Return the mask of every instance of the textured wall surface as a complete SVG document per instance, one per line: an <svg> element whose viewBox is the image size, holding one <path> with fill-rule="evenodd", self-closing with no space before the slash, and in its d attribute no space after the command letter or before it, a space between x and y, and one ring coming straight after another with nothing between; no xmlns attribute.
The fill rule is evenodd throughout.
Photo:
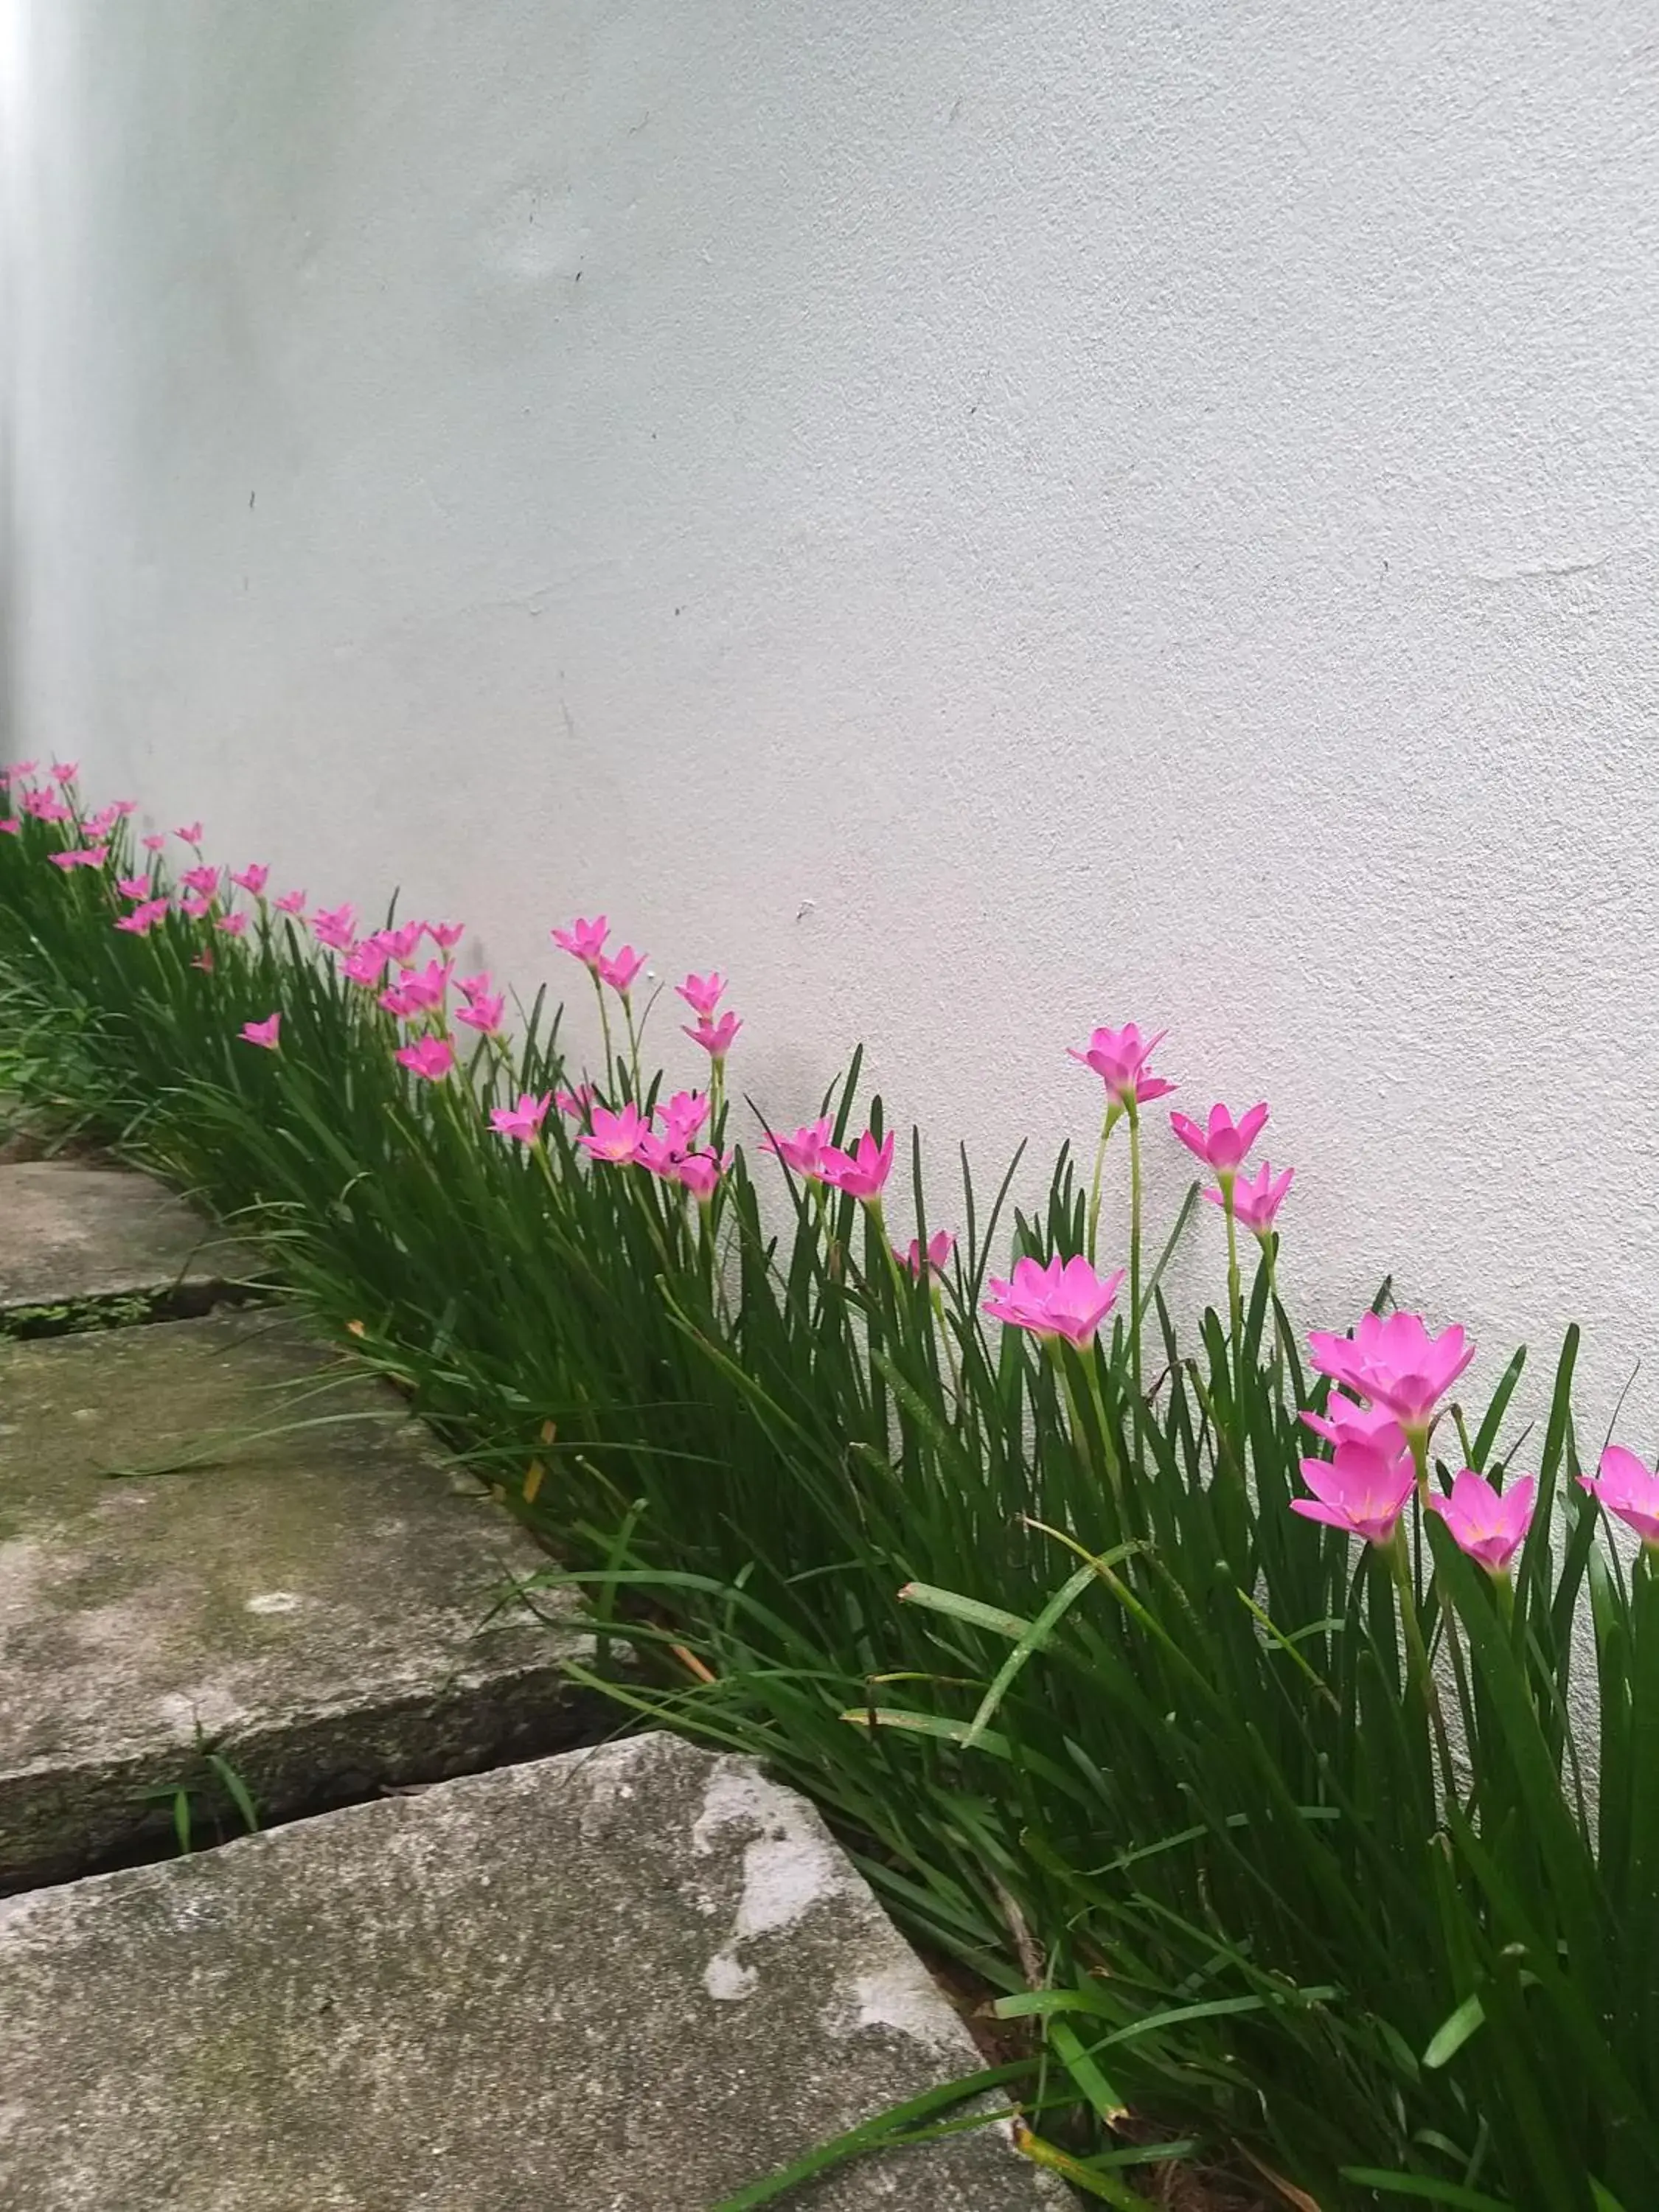
<svg viewBox="0 0 1659 2212"><path fill-rule="evenodd" d="M1659 1346L1659 1001L1653 968L1659 683L1659 27L1646 0L28 0L11 70L14 750L64 747L168 821L200 812L226 858L262 857L320 896L385 895L460 913L522 986L554 969L546 924L604 905L668 972L720 963L748 1020L733 1077L793 1117L859 1035L892 1112L994 1164L1017 1137L1090 1136L1096 1086L1062 1057L1096 1019L1165 1024L1185 1105L1272 1099L1272 1157L1297 1164L1285 1267L1311 1320L1341 1325L1389 1267L1406 1297L1502 1346L1579 1316L1592 1326L1583 1406L1598 1431L1632 1364ZM1218 1274L1218 1226L1206 1213L1192 1274ZM1638 1386L1626 1433L1645 1443L1659 1396Z"/></svg>

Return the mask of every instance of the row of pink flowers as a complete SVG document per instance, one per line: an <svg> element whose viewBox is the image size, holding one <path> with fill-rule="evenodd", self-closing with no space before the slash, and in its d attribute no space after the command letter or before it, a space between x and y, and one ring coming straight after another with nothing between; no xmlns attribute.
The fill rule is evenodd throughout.
<svg viewBox="0 0 1659 2212"><path fill-rule="evenodd" d="M1475 1354L1461 1328L1433 1334L1416 1314L1366 1315L1351 1336L1311 1333L1312 1364L1338 1387L1324 1414L1302 1417L1330 1450L1300 1462L1309 1495L1291 1501L1297 1515L1376 1545L1392 1543L1414 1490L1465 1552L1496 1576L1507 1573L1536 1508L1536 1478L1515 1479L1502 1492L1474 1468L1460 1468L1444 1494L1425 1482L1428 1444L1449 1393ZM427 939L444 955L459 945L463 925L420 921L357 936L357 911L349 903L313 914L308 927L353 984L375 990L392 966L398 980L379 990L379 1003L403 1023L423 1024L394 1055L417 1079L441 1081L458 1065L447 1028L451 990L459 997L453 1019L489 1037L501 1034L506 1002L486 973L455 981L452 959L414 957ZM585 1124L576 1143L598 1164L641 1167L708 1201L733 1157L697 1144L711 1109L706 1096L683 1091L647 1113L633 1103L610 1109L586 1085L492 1109L492 1127L511 1141L537 1142L550 1105ZM983 1310L1002 1324L1080 1348L1091 1344L1115 1309L1124 1271L1101 1276L1085 1257L1019 1258L1007 1278L991 1278ZM1261 1102L1237 1117L1218 1103L1201 1123L1171 1112L1175 1136L1217 1179L1203 1194L1267 1244L1294 1171L1244 1166L1270 1115ZM826 1116L787 1134L767 1133L762 1146L805 1181L834 1188L879 1212L893 1162L894 1136L866 1131L843 1149ZM37 763L0 769L0 789L17 789L18 816L0 819L0 831L18 834L24 816L57 825L76 821L85 842L48 856L61 871L107 867L110 835L136 804L125 799L85 817L60 793L73 792L77 764L54 761L49 784L28 785ZM1097 1030L1073 1057L1100 1076L1108 1097L1106 1127L1176 1088L1151 1066L1165 1031L1146 1036L1130 1024ZM270 870L259 862L226 872L199 860L202 824L181 824L173 835L199 857L181 875L177 911L234 937L246 931L246 912L220 908L227 884L264 905ZM1649 1545L1659 1547L1659 1477L1625 1448L1611 1444L1581 1486ZM554 940L629 1006L646 957L629 945L608 954L609 923L600 915L551 932ZM726 979L691 972L676 990L696 1020L684 1030L720 1068L742 1022L720 1008ZM114 927L144 935L175 909L148 874L119 878L115 888L132 904ZM954 1240L943 1230L894 1256L918 1281L947 1267ZM282 1015L241 1026L250 1045L280 1050ZM277 911L303 923L307 895L290 890L272 902ZM153 833L141 841L155 854L167 841Z"/></svg>

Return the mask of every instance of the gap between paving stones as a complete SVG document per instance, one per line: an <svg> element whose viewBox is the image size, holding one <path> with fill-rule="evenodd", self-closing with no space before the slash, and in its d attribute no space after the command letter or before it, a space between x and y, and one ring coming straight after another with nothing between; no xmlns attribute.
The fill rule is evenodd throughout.
<svg viewBox="0 0 1659 2212"><path fill-rule="evenodd" d="M0 1346L0 1887L13 1891L173 1853L176 1791L189 1790L193 1832L242 1828L216 1752L251 1792L265 1826L309 1816L409 1785L520 1762L616 1734L614 1708L567 1680L563 1662L592 1655L591 1639L501 1601L541 1566L544 1556L471 1478L461 1476L383 1385L334 1366L329 1352L269 1310L218 1310L202 1319ZM138 1449L148 1467L111 1479ZM319 1384L325 1412L295 1400Z"/></svg>
<svg viewBox="0 0 1659 2212"><path fill-rule="evenodd" d="M88 1334L174 1321L201 1318L218 1310L278 1304L283 1297L281 1285L273 1277L241 1283L210 1285L184 1285L160 1292L120 1293L39 1305L17 1305L0 1311L0 1340L29 1341L64 1335Z"/></svg>

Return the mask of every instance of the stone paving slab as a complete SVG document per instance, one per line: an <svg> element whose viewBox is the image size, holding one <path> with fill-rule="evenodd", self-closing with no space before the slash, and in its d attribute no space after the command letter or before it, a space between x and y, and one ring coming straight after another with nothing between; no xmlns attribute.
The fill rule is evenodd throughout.
<svg viewBox="0 0 1659 2212"><path fill-rule="evenodd" d="M274 1310L243 1309L197 1320L0 1346L0 1887L61 1877L128 1854L170 1825L169 1808L145 1793L204 1779L198 1732L221 1751L272 1814L339 1803L386 1782L431 1778L570 1743L580 1711L556 1672L571 1645L520 1608L478 1638L473 1634L508 1581L546 1563L508 1516L444 1463L391 1390L349 1374ZM109 1480L111 1466L202 1455L213 1463L134 1479ZM286 1434L252 1433L324 1419Z"/></svg>
<svg viewBox="0 0 1659 2212"><path fill-rule="evenodd" d="M751 1763L653 1735L471 1778L318 1818L187 1858L99 1877L0 1905L0 2206L40 2212L699 2212L858 2121L981 2063L965 2030L807 1803L763 1779ZM1052 2212L1073 2200L991 2129L846 2167L788 2200L792 2212Z"/></svg>
<svg viewBox="0 0 1659 2212"><path fill-rule="evenodd" d="M214 1292L253 1271L258 1261L248 1247L227 1239L151 1177L114 1169L55 1161L35 1161L0 1166L0 1317L15 1310L184 1291L207 1303Z"/></svg>

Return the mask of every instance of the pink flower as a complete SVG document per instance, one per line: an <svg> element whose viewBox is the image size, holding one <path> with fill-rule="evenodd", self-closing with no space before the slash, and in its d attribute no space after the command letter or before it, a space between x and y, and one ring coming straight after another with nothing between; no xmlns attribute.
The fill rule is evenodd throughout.
<svg viewBox="0 0 1659 2212"><path fill-rule="evenodd" d="M241 887L252 896L258 896L264 892L270 873L268 866L259 864L251 864L241 872L233 872L230 878L232 883Z"/></svg>
<svg viewBox="0 0 1659 2212"><path fill-rule="evenodd" d="M1382 1431L1399 1426L1395 1413L1386 1406L1362 1407L1350 1398L1334 1395L1329 1400L1326 1416L1304 1411L1300 1417L1304 1425L1335 1446L1347 1441L1370 1442Z"/></svg>
<svg viewBox="0 0 1659 2212"><path fill-rule="evenodd" d="M190 963L192 969L198 969L205 973L214 973L215 963L210 949L204 949Z"/></svg>
<svg viewBox="0 0 1659 2212"><path fill-rule="evenodd" d="M455 1064L453 1048L446 1039L430 1035L419 1038L415 1043L399 1049L393 1054L397 1062L426 1081L437 1081L447 1076Z"/></svg>
<svg viewBox="0 0 1659 2212"><path fill-rule="evenodd" d="M372 988L377 985L386 966L387 957L385 951L371 940L367 940L354 947L340 963L342 975L349 981L363 988Z"/></svg>
<svg viewBox="0 0 1659 2212"><path fill-rule="evenodd" d="M674 1177L691 1193L699 1204L707 1204L712 1198L720 1176L729 1166L732 1156L729 1152L724 1158L712 1150L688 1153L676 1163L672 1170Z"/></svg>
<svg viewBox="0 0 1659 2212"><path fill-rule="evenodd" d="M490 990L491 978L487 970L473 976L457 979L456 988L461 996L469 1003L488 995Z"/></svg>
<svg viewBox="0 0 1659 2212"><path fill-rule="evenodd" d="M677 987L677 992L703 1023L712 1020L717 1004L726 987L726 981L716 971L705 977L690 973L682 984Z"/></svg>
<svg viewBox="0 0 1659 2212"><path fill-rule="evenodd" d="M384 929L374 933L366 941L401 965L410 963L422 937L424 925L417 921L395 929Z"/></svg>
<svg viewBox="0 0 1659 2212"><path fill-rule="evenodd" d="M1506 1573L1514 1553L1527 1534L1535 1503L1536 1481L1529 1476L1516 1481L1501 1494L1477 1471L1466 1468L1455 1474L1449 1494L1432 1493L1427 1498L1428 1508L1442 1516L1456 1544L1464 1553L1495 1574Z"/></svg>
<svg viewBox="0 0 1659 2212"><path fill-rule="evenodd" d="M520 1095L514 1108L492 1109L490 1117L493 1128L498 1134L527 1145L537 1139L549 1108L550 1095L537 1096L527 1091Z"/></svg>
<svg viewBox="0 0 1659 2212"><path fill-rule="evenodd" d="M260 1022L250 1022L243 1025L240 1034L242 1039L254 1045L270 1049L278 1049L282 1017L278 1011Z"/></svg>
<svg viewBox="0 0 1659 2212"><path fill-rule="evenodd" d="M1029 1256L1016 1261L1011 1279L991 1278L983 1311L1006 1325L1029 1330L1045 1340L1063 1337L1079 1347L1091 1340L1111 1310L1124 1276L1121 1269L1103 1280L1081 1255L1063 1261L1057 1255L1045 1265Z"/></svg>
<svg viewBox="0 0 1659 2212"><path fill-rule="evenodd" d="M115 815L124 817L131 816L137 809L137 800L131 799L121 799L112 803L112 811Z"/></svg>
<svg viewBox="0 0 1659 2212"><path fill-rule="evenodd" d="M434 922L426 921L421 926L424 932L441 951L453 950L461 940L465 933L465 923Z"/></svg>
<svg viewBox="0 0 1659 2212"><path fill-rule="evenodd" d="M1414 1468L1403 1431L1397 1425L1379 1431L1368 1441L1352 1439L1340 1443L1332 1460L1304 1459L1300 1471L1314 1498L1291 1500L1292 1512L1380 1545L1389 1541L1415 1484Z"/></svg>
<svg viewBox="0 0 1659 2212"><path fill-rule="evenodd" d="M235 913L219 919L216 925L216 928L225 933L239 938L245 933L247 924L247 916L242 913Z"/></svg>
<svg viewBox="0 0 1659 2212"><path fill-rule="evenodd" d="M118 817L118 808L110 805L84 817L83 830L90 837L95 840L103 837L113 825Z"/></svg>
<svg viewBox="0 0 1659 2212"><path fill-rule="evenodd" d="M1201 1128L1188 1117L1176 1112L1170 1115L1171 1126L1183 1144L1220 1176L1231 1180L1269 1118L1267 1105L1260 1103L1247 1111L1236 1126L1227 1108L1219 1103L1211 1109L1206 1128Z"/></svg>
<svg viewBox="0 0 1659 2212"><path fill-rule="evenodd" d="M584 1119L592 1103L594 1093L592 1085L582 1084L574 1091L556 1090L552 1095L553 1102L560 1113L575 1120Z"/></svg>
<svg viewBox="0 0 1659 2212"><path fill-rule="evenodd" d="M791 1137L769 1133L762 1139L760 1149L769 1152L798 1173L812 1179L819 1178L821 1160L830 1137L833 1123L828 1115L812 1124L801 1127Z"/></svg>
<svg viewBox="0 0 1659 2212"><path fill-rule="evenodd" d="M728 1011L716 1022L701 1020L696 1027L685 1026L683 1032L708 1052L713 1061L723 1061L742 1024L741 1019Z"/></svg>
<svg viewBox="0 0 1659 2212"><path fill-rule="evenodd" d="M1273 1178L1270 1163L1264 1162L1253 1176L1242 1176L1235 1182L1233 1195L1234 1212L1240 1224L1261 1239L1271 1232L1276 1214L1293 1180L1294 1169L1285 1169L1276 1180ZM1206 1200L1224 1208L1227 1201L1224 1188L1206 1188L1202 1194Z"/></svg>
<svg viewBox="0 0 1659 2212"><path fill-rule="evenodd" d="M76 780L80 763L69 762L54 762L52 765L51 773L59 785L66 787Z"/></svg>
<svg viewBox="0 0 1659 2212"><path fill-rule="evenodd" d="M626 999L645 962L645 956L625 945L614 957L599 957L594 964L595 971L603 981Z"/></svg>
<svg viewBox="0 0 1659 2212"><path fill-rule="evenodd" d="M211 908L211 900L198 893L189 893L179 901L180 911L191 920L200 920L208 915Z"/></svg>
<svg viewBox="0 0 1659 2212"><path fill-rule="evenodd" d="M204 895L212 895L217 891L219 881L219 872L216 867L203 865L186 870L179 879L185 888Z"/></svg>
<svg viewBox="0 0 1659 2212"><path fill-rule="evenodd" d="M167 839L164 834L149 834L144 836L141 841L144 848L153 853L160 852L165 848Z"/></svg>
<svg viewBox="0 0 1659 2212"><path fill-rule="evenodd" d="M1145 1103L1171 1092L1176 1085L1153 1074L1147 1062L1167 1030L1143 1039L1135 1024L1131 1023L1116 1030L1103 1027L1094 1030L1087 1049L1068 1048L1069 1055L1102 1076L1112 1103L1121 1108Z"/></svg>
<svg viewBox="0 0 1659 2212"><path fill-rule="evenodd" d="M941 1230L931 1236L927 1245L925 1260L919 1237L912 1240L907 1252L895 1249L895 1258L920 1282L925 1271L942 1275L954 1248L954 1237L950 1231Z"/></svg>
<svg viewBox="0 0 1659 2212"><path fill-rule="evenodd" d="M665 1179L672 1178L681 1156L665 1138L654 1133L647 1127L640 1139L635 1155L635 1163L645 1168L651 1173Z"/></svg>
<svg viewBox="0 0 1659 2212"><path fill-rule="evenodd" d="M32 775L37 771L39 764L37 761L31 760L13 763L10 772L12 776L20 778Z"/></svg>
<svg viewBox="0 0 1659 2212"><path fill-rule="evenodd" d="M21 834L21 818L15 817L9 817L0 820L0 833L15 836Z"/></svg>
<svg viewBox="0 0 1659 2212"><path fill-rule="evenodd" d="M894 1146L894 1133L890 1129L878 1145L871 1132L862 1134L850 1153L832 1146L823 1146L817 1171L822 1179L847 1194L865 1202L877 1202L890 1172Z"/></svg>
<svg viewBox="0 0 1659 2212"><path fill-rule="evenodd" d="M356 910L352 904L347 903L334 910L319 909L312 918L312 928L317 940L331 949L347 953L352 950L356 942Z"/></svg>
<svg viewBox="0 0 1659 2212"><path fill-rule="evenodd" d="M1597 1498L1601 1505L1636 1532L1644 1545L1659 1547L1659 1476L1656 1476L1636 1455L1623 1447L1609 1446L1602 1453L1597 1476L1578 1476L1582 1488Z"/></svg>
<svg viewBox="0 0 1659 2212"><path fill-rule="evenodd" d="M51 863L66 872L76 867L91 867L101 865L106 858L106 848L95 847L76 849L66 849L48 855Z"/></svg>
<svg viewBox="0 0 1659 2212"><path fill-rule="evenodd" d="M137 935L146 935L168 912L168 903L165 898L158 898L137 906L126 915L116 921L115 928Z"/></svg>
<svg viewBox="0 0 1659 2212"><path fill-rule="evenodd" d="M441 1007L447 997L453 963L431 960L421 971L407 967L401 970L399 979L400 992L407 1011L426 1011Z"/></svg>
<svg viewBox="0 0 1659 2212"><path fill-rule="evenodd" d="M150 879L146 876L118 878L117 887L121 894L130 898L147 898L151 889Z"/></svg>
<svg viewBox="0 0 1659 2212"><path fill-rule="evenodd" d="M1313 1366L1344 1387L1389 1409L1409 1433L1425 1434L1432 1422L1437 1402L1470 1364L1475 1350L1460 1327L1449 1328L1437 1338L1430 1334L1419 1316L1399 1312L1384 1317L1370 1312L1362 1317L1352 1340L1321 1331L1309 1334Z"/></svg>
<svg viewBox="0 0 1659 2212"><path fill-rule="evenodd" d="M489 996L480 996L456 1011L455 1020L490 1036L501 1033L505 1002L503 994Z"/></svg>
<svg viewBox="0 0 1659 2212"><path fill-rule="evenodd" d="M702 1093L680 1091L654 1110L663 1118L665 1138L672 1150L678 1153L687 1151L708 1115L709 1102Z"/></svg>
<svg viewBox="0 0 1659 2212"><path fill-rule="evenodd" d="M176 829L174 834L179 839L192 848L199 847L203 833L203 825L200 820Z"/></svg>
<svg viewBox="0 0 1659 2212"><path fill-rule="evenodd" d="M615 1164L629 1164L638 1158L641 1139L650 1134L648 1125L631 1102L617 1113L596 1104L592 1109L592 1131L580 1135L576 1142L597 1159Z"/></svg>
<svg viewBox="0 0 1659 2212"><path fill-rule="evenodd" d="M609 927L606 918L603 915L592 919L576 918L568 929L555 928L550 933L555 943L595 971L603 955Z"/></svg>
<svg viewBox="0 0 1659 2212"><path fill-rule="evenodd" d="M71 818L71 811L47 790L27 792L20 803L22 811L45 822L60 823Z"/></svg>

